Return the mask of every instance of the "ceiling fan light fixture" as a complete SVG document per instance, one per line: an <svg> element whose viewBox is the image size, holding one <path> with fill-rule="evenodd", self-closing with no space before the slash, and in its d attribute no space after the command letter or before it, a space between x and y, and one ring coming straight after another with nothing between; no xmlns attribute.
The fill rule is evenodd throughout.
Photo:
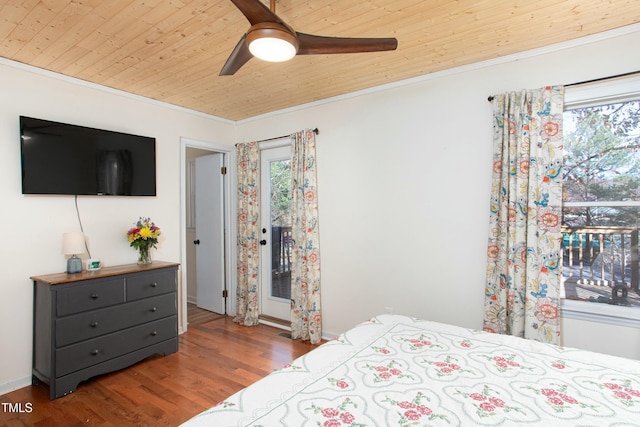
<svg viewBox="0 0 640 427"><path fill-rule="evenodd" d="M283 26L277 23L269 22L255 24L246 35L246 42L252 55L260 59L270 62L281 62L288 61L296 55L298 48L298 41L296 37Z"/></svg>

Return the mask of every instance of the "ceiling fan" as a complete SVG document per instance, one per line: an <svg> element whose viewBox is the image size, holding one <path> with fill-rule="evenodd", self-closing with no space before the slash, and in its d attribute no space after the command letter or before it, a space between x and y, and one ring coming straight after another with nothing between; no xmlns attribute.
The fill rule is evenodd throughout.
<svg viewBox="0 0 640 427"><path fill-rule="evenodd" d="M369 52L396 50L398 42L396 38L352 38L317 36L298 32L294 30L275 14L275 0L270 0L270 8L266 7L260 0L231 0L234 4L245 16L251 25L247 33L242 36L218 75L233 75L254 56L272 62L279 62L288 60L297 55L332 54ZM263 53L262 49L268 53Z"/></svg>

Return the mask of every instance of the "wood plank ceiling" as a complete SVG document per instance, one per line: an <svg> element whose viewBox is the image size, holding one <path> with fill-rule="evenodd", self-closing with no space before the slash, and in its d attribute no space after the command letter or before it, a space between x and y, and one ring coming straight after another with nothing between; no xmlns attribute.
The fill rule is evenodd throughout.
<svg viewBox="0 0 640 427"><path fill-rule="evenodd" d="M640 0L333 0L278 0L276 13L297 31L328 36L361 37L397 37L399 48L392 52L334 55L299 56L286 63L266 63L254 58L233 76L217 76L236 43L249 27L245 17L227 0L0 0L0 57L235 121L322 99L572 39L640 22Z"/></svg>

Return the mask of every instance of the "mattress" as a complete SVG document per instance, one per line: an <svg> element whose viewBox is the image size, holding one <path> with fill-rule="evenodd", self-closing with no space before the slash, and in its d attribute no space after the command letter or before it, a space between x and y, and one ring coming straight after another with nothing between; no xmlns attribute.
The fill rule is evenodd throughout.
<svg viewBox="0 0 640 427"><path fill-rule="evenodd" d="M498 335L399 315L379 315L357 326L185 422L184 427L211 426L361 426L599 426L631 427L640 425L640 362L571 348L564 348L509 336Z"/></svg>

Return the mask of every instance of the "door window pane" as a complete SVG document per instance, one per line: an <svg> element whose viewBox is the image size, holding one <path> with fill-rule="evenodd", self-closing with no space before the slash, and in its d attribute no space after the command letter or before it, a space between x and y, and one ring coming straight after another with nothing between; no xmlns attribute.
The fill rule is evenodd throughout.
<svg viewBox="0 0 640 427"><path fill-rule="evenodd" d="M270 293L272 297L280 298L289 300L291 293L291 251L292 247L291 234L291 169L289 160L270 161L270 177L271 245L271 286Z"/></svg>

